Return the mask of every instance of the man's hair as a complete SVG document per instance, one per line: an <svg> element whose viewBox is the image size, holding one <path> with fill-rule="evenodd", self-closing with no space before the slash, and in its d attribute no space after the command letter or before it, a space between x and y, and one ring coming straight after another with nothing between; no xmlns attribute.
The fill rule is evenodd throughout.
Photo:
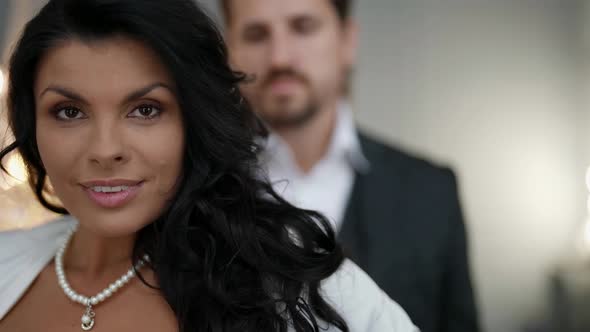
<svg viewBox="0 0 590 332"><path fill-rule="evenodd" d="M346 20L350 16L351 10L351 6L352 0L328 0L333 6L337 13L339 17L342 21ZM236 1L234 0L219 0L220 2L222 13L225 20L227 22L229 21L230 13L230 1Z"/></svg>

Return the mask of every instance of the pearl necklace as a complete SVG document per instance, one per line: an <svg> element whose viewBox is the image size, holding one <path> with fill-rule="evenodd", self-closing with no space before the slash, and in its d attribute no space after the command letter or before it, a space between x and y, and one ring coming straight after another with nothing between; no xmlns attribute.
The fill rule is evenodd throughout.
<svg viewBox="0 0 590 332"><path fill-rule="evenodd" d="M94 296L89 297L79 294L71 288L66 278L63 263L63 257L68 244L76 229L74 226L68 233L64 242L55 255L55 269L59 285L69 299L86 307L85 313L81 316L81 326L82 330L87 331L92 329L95 323L95 314L92 307L95 306L109 298L116 292L130 281L136 275L136 271L145 265L145 262L149 261L149 257L145 255L121 277L99 293Z"/></svg>

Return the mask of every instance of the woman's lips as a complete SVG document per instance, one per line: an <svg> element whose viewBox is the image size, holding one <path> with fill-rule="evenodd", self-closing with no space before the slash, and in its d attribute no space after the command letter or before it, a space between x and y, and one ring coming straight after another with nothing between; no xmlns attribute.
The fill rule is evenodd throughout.
<svg viewBox="0 0 590 332"><path fill-rule="evenodd" d="M105 208L118 208L123 206L129 202L135 197L136 197L144 182L131 181L125 180L127 181L93 181L82 183L82 185L89 198L99 206ZM126 187L120 191L112 192L108 192L114 187L122 187ZM99 188L99 191L94 190Z"/></svg>

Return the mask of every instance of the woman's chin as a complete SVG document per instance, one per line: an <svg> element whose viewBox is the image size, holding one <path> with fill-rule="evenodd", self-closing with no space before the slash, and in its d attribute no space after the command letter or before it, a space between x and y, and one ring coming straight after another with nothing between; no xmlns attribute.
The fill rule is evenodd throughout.
<svg viewBox="0 0 590 332"><path fill-rule="evenodd" d="M146 219L145 216L139 216L131 214L120 213L116 215L111 214L107 215L95 215L89 216L81 215L79 216L73 215L79 221L79 227L92 232L96 235L107 237L124 237L133 235L138 232L147 225L151 223L153 219Z"/></svg>

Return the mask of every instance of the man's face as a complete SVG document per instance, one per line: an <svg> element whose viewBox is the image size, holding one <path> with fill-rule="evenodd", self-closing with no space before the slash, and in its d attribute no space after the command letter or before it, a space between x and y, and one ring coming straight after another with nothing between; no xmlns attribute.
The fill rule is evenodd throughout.
<svg viewBox="0 0 590 332"><path fill-rule="evenodd" d="M253 77L253 81L242 84L241 91L261 117L273 127L291 127L303 125L322 108L340 98L345 84L347 73L354 61L356 42L356 32L351 22L342 22L330 0L230 0L228 16L227 37L230 53L230 60L234 69L245 73Z"/></svg>

